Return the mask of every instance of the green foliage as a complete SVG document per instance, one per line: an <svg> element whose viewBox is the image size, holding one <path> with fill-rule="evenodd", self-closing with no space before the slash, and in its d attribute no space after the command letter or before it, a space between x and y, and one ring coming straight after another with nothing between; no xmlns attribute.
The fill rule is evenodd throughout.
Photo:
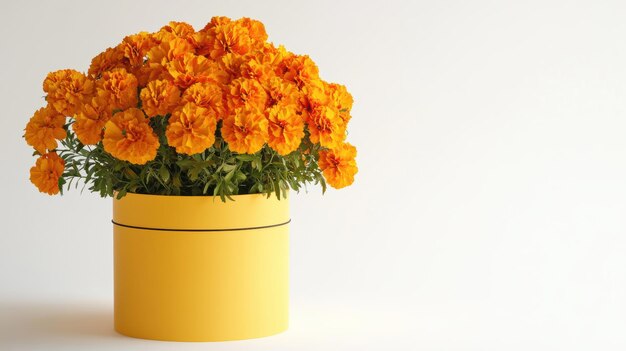
<svg viewBox="0 0 626 351"><path fill-rule="evenodd" d="M76 138L74 133L68 131L66 139L61 141L62 148L57 149L58 154L66 161L65 171L59 182L61 190L81 186L104 197L116 195L119 199L128 193L167 195L208 195L219 196L221 200L232 199L231 195L262 193L269 197L274 193L279 199L285 196L288 189L299 190L308 183L321 184L323 193L326 189L326 184L316 161L320 146L310 142L308 136L304 137L299 149L283 157L267 146L255 154L239 154L231 152L226 143L218 133L215 144L203 152L191 156L177 153L174 148L167 145L163 130L167 122L166 117L154 117L151 123L157 134L162 136L160 141L161 145L155 159L143 165L137 165L117 159L105 152L101 142L96 145L85 146Z"/></svg>

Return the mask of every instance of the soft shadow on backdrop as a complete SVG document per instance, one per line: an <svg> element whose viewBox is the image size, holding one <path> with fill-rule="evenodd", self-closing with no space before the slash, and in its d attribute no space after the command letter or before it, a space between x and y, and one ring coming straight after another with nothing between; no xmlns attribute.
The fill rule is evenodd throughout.
<svg viewBox="0 0 626 351"><path fill-rule="evenodd" d="M28 170L34 161L21 137L25 122L43 103L41 84L47 72L68 67L85 71L92 57L130 33L155 31L170 20L186 21L200 29L214 14L263 20L272 42L313 58L325 80L344 83L355 98L349 140L359 148L359 173L353 187L321 195L317 187L293 197L291 235L292 326L290 332L274 338L222 344L184 344L184 349L362 349L549 350L553 348L619 350L626 348L626 216L626 43L626 5L619 1L392 1L236 2L213 1L1 2L0 104L3 116L0 131L0 188L2 192L0 246L0 349L14 350L171 348L170 344L136 341L111 332L112 276L111 200L73 191L62 197L41 196L28 182Z"/></svg>

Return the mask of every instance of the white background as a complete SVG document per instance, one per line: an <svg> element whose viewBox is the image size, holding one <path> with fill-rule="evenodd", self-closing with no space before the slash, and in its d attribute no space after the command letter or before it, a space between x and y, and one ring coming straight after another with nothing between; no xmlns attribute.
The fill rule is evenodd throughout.
<svg viewBox="0 0 626 351"><path fill-rule="evenodd" d="M0 350L576 350L626 350L626 3L619 1L405 1L351 2L325 1L141 1L55 2L1 1L0 6L1 197L0 248ZM112 254L111 201L89 193L72 192L62 197L41 196L27 179L33 159L21 136L29 116L44 103L41 84L48 72L66 67L86 71L92 57L128 35L142 30L155 31L170 20L186 21L200 29L214 15L257 18L265 24L271 41L297 53L311 55L326 80L346 84L355 98L349 141L358 146L359 172L353 187L321 196L318 188L292 198L291 252L292 320L290 331L270 338L238 342L199 344L178 344L138 340L116 335L112 329Z"/></svg>

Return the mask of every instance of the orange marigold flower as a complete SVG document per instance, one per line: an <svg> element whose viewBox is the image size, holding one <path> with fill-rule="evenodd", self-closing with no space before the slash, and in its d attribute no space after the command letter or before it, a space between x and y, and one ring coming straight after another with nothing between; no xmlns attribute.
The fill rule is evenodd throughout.
<svg viewBox="0 0 626 351"><path fill-rule="evenodd" d="M170 38L172 39L162 40L160 44L152 48L147 55L150 62L165 65L169 62L185 55L186 54L195 52L193 45L186 39L175 37Z"/></svg>
<svg viewBox="0 0 626 351"><path fill-rule="evenodd" d="M198 31L200 32L193 33L187 40L191 43L195 50L195 54L203 56L210 56L211 47L212 43L211 38L208 32L204 31Z"/></svg>
<svg viewBox="0 0 626 351"><path fill-rule="evenodd" d="M147 62L133 70L132 74L135 75L138 81L138 87L145 87L150 81L157 80L169 80L173 79L165 67L159 63Z"/></svg>
<svg viewBox="0 0 626 351"><path fill-rule="evenodd" d="M93 93L94 89L94 85L93 81L81 73L77 71L69 69L65 69L49 73L43 83L43 89L47 94L46 100L53 106L56 111L67 116L72 116L79 110L83 101Z"/></svg>
<svg viewBox="0 0 626 351"><path fill-rule="evenodd" d="M191 103L187 103L182 107L174 111L169 119L169 123L166 130L166 135L169 145L176 148L176 152L190 155L202 152L211 146L215 141L215 135L217 119L214 113L209 110Z"/></svg>
<svg viewBox="0 0 626 351"><path fill-rule="evenodd" d="M322 146L328 148L333 148L339 145L345 138L345 125L342 119L340 118L337 110L331 107L325 106L319 106L312 111L307 117L308 129L310 133L310 140L314 143L318 143Z"/></svg>
<svg viewBox="0 0 626 351"><path fill-rule="evenodd" d="M239 153L247 153L252 154L258 152L264 145L268 137L268 121L259 109L248 107L239 109L233 114L224 119L221 131L223 138L228 144L229 150Z"/></svg>
<svg viewBox="0 0 626 351"><path fill-rule="evenodd" d="M262 49L263 57L263 61L270 64L274 67L275 74L282 77L290 70L287 64L295 55L285 49L285 47L281 45L277 48L270 43L266 43Z"/></svg>
<svg viewBox="0 0 626 351"><path fill-rule="evenodd" d="M126 59L130 67L136 67L142 65L144 61L144 58L151 49L158 44L155 38L153 38L151 34L147 32L140 32L140 33L128 36L124 38L121 44L121 50L124 54L124 58Z"/></svg>
<svg viewBox="0 0 626 351"><path fill-rule="evenodd" d="M159 33L167 32L172 34L180 38L187 38L193 35L195 32L194 27L189 24L184 22L180 22L171 21L169 24L163 27L159 31Z"/></svg>
<svg viewBox="0 0 626 351"><path fill-rule="evenodd" d="M290 55L283 60L280 65L283 71L283 78L293 82L300 88L304 87L308 83L314 80L319 80L319 72L318 68L308 55Z"/></svg>
<svg viewBox="0 0 626 351"><path fill-rule="evenodd" d="M89 75L95 78L99 78L104 72L111 70L115 68L121 68L125 67L123 62L124 58L124 53L120 46L113 48L108 48L103 52L98 55L92 59L88 72Z"/></svg>
<svg viewBox="0 0 626 351"><path fill-rule="evenodd" d="M209 29L209 33L211 41L210 58L217 59L228 53L235 53L240 55L244 55L251 51L253 43L247 28L237 22L229 22L224 24L220 24L213 26Z"/></svg>
<svg viewBox="0 0 626 351"><path fill-rule="evenodd" d="M209 21L201 31L210 31L217 27L218 26L222 26L232 22L232 21L229 17L223 16L215 16L213 17L212 17L210 23Z"/></svg>
<svg viewBox="0 0 626 351"><path fill-rule="evenodd" d="M165 42L169 42L174 40L177 39L188 40L185 38L181 38L177 36L173 33L168 31L162 30L159 31L154 33L152 33L152 37L160 44Z"/></svg>
<svg viewBox="0 0 626 351"><path fill-rule="evenodd" d="M89 104L85 104L80 112L75 117L75 122L71 125L78 139L85 145L93 145L101 141L104 127L106 123L111 117L112 112L108 103L109 100L106 94L102 94L94 97Z"/></svg>
<svg viewBox="0 0 626 351"><path fill-rule="evenodd" d="M267 91L268 95L268 103L270 106L277 105L297 104L300 98L301 94L297 87L292 82L286 81L279 77L274 77L268 81Z"/></svg>
<svg viewBox="0 0 626 351"><path fill-rule="evenodd" d="M159 115L165 115L172 112L178 104L180 97L180 90L173 84L169 81L163 80L156 80L148 83L146 87L141 90L140 96L142 103L142 108L149 117L153 117Z"/></svg>
<svg viewBox="0 0 626 351"><path fill-rule="evenodd" d="M122 110L137 106L138 102L137 92L138 86L138 82L136 77L122 68L117 68L103 73L101 78L98 82L98 89L103 90L109 93L110 101L109 101L111 109L118 109Z"/></svg>
<svg viewBox="0 0 626 351"><path fill-rule="evenodd" d="M60 192L59 184L59 180L63 174L64 170L65 161L54 152L50 152L39 157L36 162L35 166L30 169L30 181L40 190L38 191L52 195L56 194Z"/></svg>
<svg viewBox="0 0 626 351"><path fill-rule="evenodd" d="M159 144L158 138L148 123L148 119L144 115L142 111L136 108L131 108L116 114L105 124L105 129L103 141L104 149L113 156L121 160L129 161L134 164L144 164L154 159L156 155Z"/></svg>
<svg viewBox="0 0 626 351"><path fill-rule="evenodd" d="M321 80L312 80L300 90L301 93L297 102L298 112L302 114L307 119L310 114L316 109L321 106L329 106L334 107L331 103L329 95L327 91L327 83Z"/></svg>
<svg viewBox="0 0 626 351"><path fill-rule="evenodd" d="M348 92L345 86L338 84L332 83L328 84L326 89L330 99L338 111L340 116L345 123L348 123L351 117L350 113L353 103L353 99L352 95Z"/></svg>
<svg viewBox="0 0 626 351"><path fill-rule="evenodd" d="M250 79L255 79L261 82L266 82L274 75L274 71L273 67L269 64L264 64L261 60L257 58L251 57L245 61L240 67L240 73L242 77Z"/></svg>
<svg viewBox="0 0 626 351"><path fill-rule="evenodd" d="M225 110L223 100L223 92L219 85L212 82L205 83L197 83L192 85L187 89L185 91L181 99L186 102L191 102L201 107L211 110L218 120L223 118L225 114Z"/></svg>
<svg viewBox="0 0 626 351"><path fill-rule="evenodd" d="M259 44L263 44L267 40L268 36L266 32L265 28L262 22L248 18L244 17L237 21L244 27L248 29L249 36L255 41Z"/></svg>
<svg viewBox="0 0 626 351"><path fill-rule="evenodd" d="M241 77L241 68L246 61L246 57L238 55L233 53L229 53L221 57L221 58L218 62L221 70L225 72L228 76L227 83L237 78Z"/></svg>
<svg viewBox="0 0 626 351"><path fill-rule="evenodd" d="M263 111L266 107L268 99L266 91L259 82L253 79L239 78L229 84L227 103L228 108L232 111L243 106L249 106Z"/></svg>
<svg viewBox="0 0 626 351"><path fill-rule="evenodd" d="M55 110L49 105L36 111L29 121L25 129L25 137L27 144L31 146L40 153L43 154L48 150L54 150L57 146L57 140L63 140L66 136L66 130L63 128L65 123L66 117Z"/></svg>
<svg viewBox="0 0 626 351"><path fill-rule="evenodd" d="M286 155L296 150L299 146L304 135L304 123L300 115L298 115L294 106L283 106L277 105L270 109L268 115L269 127L268 145L275 150L281 155Z"/></svg>
<svg viewBox="0 0 626 351"><path fill-rule="evenodd" d="M219 65L215 62L207 59L207 58L189 53L168 63L167 68L173 78L176 85L183 89L185 89L197 82L205 82L212 81L218 83L223 83L227 78L224 73L219 69Z"/></svg>
<svg viewBox="0 0 626 351"><path fill-rule="evenodd" d="M320 150L318 164L323 173L325 179L330 185L337 189L351 185L353 183L355 174L359 171L355 160L357 152L355 147L348 143L342 143L337 148L329 150Z"/></svg>
<svg viewBox="0 0 626 351"><path fill-rule="evenodd" d="M312 80L306 85L302 89L303 93L306 97L307 102L309 105L310 110L314 109L319 106L329 105L330 100L328 88L328 84L321 80Z"/></svg>

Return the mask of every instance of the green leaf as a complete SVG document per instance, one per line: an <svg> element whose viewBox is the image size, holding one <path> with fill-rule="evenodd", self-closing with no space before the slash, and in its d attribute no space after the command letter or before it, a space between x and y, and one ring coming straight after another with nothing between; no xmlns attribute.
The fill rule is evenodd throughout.
<svg viewBox="0 0 626 351"><path fill-rule="evenodd" d="M322 194L326 194L325 193L327 189L327 185L325 180L323 176L320 175L319 180L320 183L322 187Z"/></svg>
<svg viewBox="0 0 626 351"><path fill-rule="evenodd" d="M247 176L242 171L238 170L237 171L235 174L235 179L238 181L243 181L247 179Z"/></svg>
<svg viewBox="0 0 626 351"><path fill-rule="evenodd" d="M159 170L159 175L165 184L166 183L168 182L170 178L170 174L166 166L164 165L163 164Z"/></svg>
<svg viewBox="0 0 626 351"><path fill-rule="evenodd" d="M117 193L117 197L116 197L118 200L125 196L127 194L127 190L128 189L124 188L122 189Z"/></svg>
<svg viewBox="0 0 626 351"><path fill-rule="evenodd" d="M137 178L138 177L137 173L130 168L125 168L124 171L128 178L133 179Z"/></svg>
<svg viewBox="0 0 626 351"><path fill-rule="evenodd" d="M193 166L197 163L197 161L188 159L183 159L185 160L180 160L175 163L182 169L185 170Z"/></svg>
<svg viewBox="0 0 626 351"><path fill-rule="evenodd" d="M225 164L223 164L222 167L223 170L227 172L229 172L233 170L237 167L237 165Z"/></svg>
<svg viewBox="0 0 626 351"><path fill-rule="evenodd" d="M172 185L177 188L179 188L183 185L182 184L180 176L180 173L178 172L176 172L173 177L172 180Z"/></svg>
<svg viewBox="0 0 626 351"><path fill-rule="evenodd" d="M61 195L63 195L63 186L66 182L65 178L61 177L60 177L58 181L58 185L59 189Z"/></svg>
<svg viewBox="0 0 626 351"><path fill-rule="evenodd" d="M228 172L224 178L224 180L229 181L231 180L235 173L236 169L237 168L234 168Z"/></svg>
<svg viewBox="0 0 626 351"><path fill-rule="evenodd" d="M283 180L282 179L279 181L279 185L280 189L285 190L287 190L289 188L287 183Z"/></svg>
<svg viewBox="0 0 626 351"><path fill-rule="evenodd" d="M218 182L218 183L214 189L213 194L213 196L217 196L220 192L222 184L222 182Z"/></svg>
<svg viewBox="0 0 626 351"><path fill-rule="evenodd" d="M242 155L237 155L236 158L242 161L249 162L249 161L253 161L255 158L255 156L254 155L246 154L240 154Z"/></svg>
<svg viewBox="0 0 626 351"><path fill-rule="evenodd" d="M188 171L187 175L190 180L194 182L199 179L199 174L202 170L202 168L196 168L198 167L194 168L193 168Z"/></svg>
<svg viewBox="0 0 626 351"><path fill-rule="evenodd" d="M273 191L274 191L277 198L279 200L281 199L280 192L280 188L278 180L275 180L273 183Z"/></svg>

